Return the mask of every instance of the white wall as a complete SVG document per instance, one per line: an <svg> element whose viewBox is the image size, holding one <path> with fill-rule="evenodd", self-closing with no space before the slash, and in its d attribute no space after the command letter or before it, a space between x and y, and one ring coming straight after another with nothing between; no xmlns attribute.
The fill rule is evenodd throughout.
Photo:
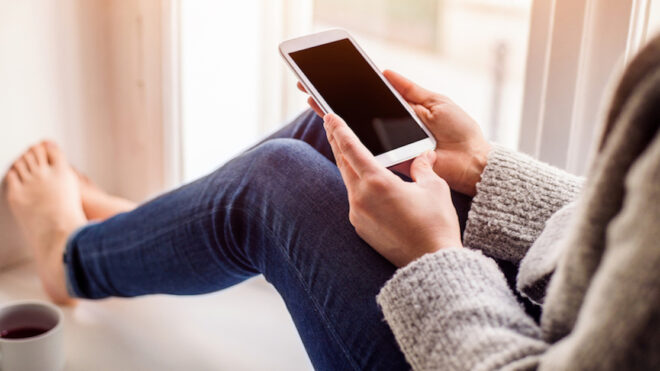
<svg viewBox="0 0 660 371"><path fill-rule="evenodd" d="M77 42L72 38L73 22L67 22L66 18L72 18L70 10L73 1L54 2L1 0L0 5L0 66L0 123L2 130L0 134L0 168L6 169L17 155L30 144L41 138L50 137L67 147L69 153L76 152L73 144L79 142L77 130L70 130L66 136L65 131L74 127L79 119L70 105L76 86L79 82L69 55L76 53Z"/></svg>
<svg viewBox="0 0 660 371"><path fill-rule="evenodd" d="M82 113L72 105L81 98L77 93L80 82L76 66L79 59L70 57L78 54L78 41L74 36L77 23L71 20L75 15L72 11L73 1L49 2L0 0L0 170L3 174L17 156L31 144L43 138L52 138L62 145L68 154L77 165L83 167L86 159L81 153L82 145L80 124ZM3 199L0 203L0 265L19 257L14 251L21 245ZM99 120L104 120L104 115L99 115Z"/></svg>
<svg viewBox="0 0 660 371"><path fill-rule="evenodd" d="M34 0L0 0L0 171L2 175L18 155L33 143L44 138L54 139L61 146L73 165L109 191L137 200L142 199L161 190L163 178L161 104L161 55L160 0L145 0L122 2L75 0L46 1ZM4 201L0 201L0 265L9 261L8 252L21 245L7 211Z"/></svg>

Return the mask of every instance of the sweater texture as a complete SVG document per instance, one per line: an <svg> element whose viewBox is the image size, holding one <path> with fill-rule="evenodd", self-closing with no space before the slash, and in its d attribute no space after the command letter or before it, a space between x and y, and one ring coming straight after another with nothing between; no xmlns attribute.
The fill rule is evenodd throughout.
<svg viewBox="0 0 660 371"><path fill-rule="evenodd" d="M382 289L377 300L406 358L415 370L491 370L495 369L602 370L660 370L660 133L660 39L655 38L629 65L612 97L598 151L586 181L498 146L491 152L470 211L464 236L465 248L450 248L426 255L398 270ZM532 320L517 301L492 258L508 260L519 265L517 289L543 307L540 325Z"/></svg>

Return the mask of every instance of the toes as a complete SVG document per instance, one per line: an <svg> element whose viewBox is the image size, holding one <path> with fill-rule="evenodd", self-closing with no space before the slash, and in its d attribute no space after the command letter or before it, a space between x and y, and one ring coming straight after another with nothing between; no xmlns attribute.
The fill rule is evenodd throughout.
<svg viewBox="0 0 660 371"><path fill-rule="evenodd" d="M10 169L7 173L4 179L4 185L7 199L11 201L14 197L15 191L21 184L20 179L18 173L14 169Z"/></svg>
<svg viewBox="0 0 660 371"><path fill-rule="evenodd" d="M35 155L30 148L23 156L23 160L27 165L29 172L33 172L37 170L39 165L38 164L37 159Z"/></svg>
<svg viewBox="0 0 660 371"><path fill-rule="evenodd" d="M48 160L44 143L41 143L36 145L31 148L31 152L33 152L39 165L46 165L48 162Z"/></svg>
<svg viewBox="0 0 660 371"><path fill-rule="evenodd" d="M22 181L26 181L29 178L30 174L27 164L23 158L19 158L13 165L13 168L16 172Z"/></svg>
<svg viewBox="0 0 660 371"><path fill-rule="evenodd" d="M18 174L15 169L10 169L7 173L5 177L5 183L9 190L10 190L20 185L20 179Z"/></svg>
<svg viewBox="0 0 660 371"><path fill-rule="evenodd" d="M64 157L61 151L57 145L53 142L49 141L44 141L44 145L48 161L52 165L56 165L60 164L64 161Z"/></svg>
<svg viewBox="0 0 660 371"><path fill-rule="evenodd" d="M6 176L6 181L8 185L18 185L20 182L19 176L15 170L11 169L12 170L9 170Z"/></svg>

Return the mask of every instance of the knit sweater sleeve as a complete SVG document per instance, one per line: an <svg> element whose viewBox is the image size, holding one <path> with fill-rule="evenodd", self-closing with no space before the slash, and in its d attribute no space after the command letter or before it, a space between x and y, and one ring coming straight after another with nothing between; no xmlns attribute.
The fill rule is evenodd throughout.
<svg viewBox="0 0 660 371"><path fill-rule="evenodd" d="M505 366L524 369L526 365L535 363L534 356L542 353L549 347L542 339L541 330L525 312L509 288L505 279L495 262L478 251L465 248L448 248L433 254L428 254L398 271L380 292L377 299L387 321L408 361L414 370L488 370L499 369Z"/></svg>
<svg viewBox="0 0 660 371"><path fill-rule="evenodd" d="M467 248L451 248L425 255L397 271L381 290L377 298L385 318L413 370L455 370L598 369L659 369L660 355L653 350L660 348L660 327L652 325L660 322L660 280L657 271L660 254L657 242L660 238L657 222L660 218L660 139L641 161L637 162L626 181L627 193L622 210L607 228L607 250L589 287L571 333L560 341L551 344L546 342L541 330L517 302L495 262L478 251ZM561 228L561 219L553 218L546 228Z"/></svg>
<svg viewBox="0 0 660 371"><path fill-rule="evenodd" d="M477 185L477 193L472 202L464 235L464 244L481 250L488 256L517 263L524 257L527 251L540 234L550 216L569 202L575 199L582 185L583 180L559 169L537 161L526 155L495 145L488 158L488 163L483 172L481 180Z"/></svg>

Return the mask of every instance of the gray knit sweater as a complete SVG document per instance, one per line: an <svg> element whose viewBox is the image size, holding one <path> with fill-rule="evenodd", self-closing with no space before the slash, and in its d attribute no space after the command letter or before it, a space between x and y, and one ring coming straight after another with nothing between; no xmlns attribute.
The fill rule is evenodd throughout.
<svg viewBox="0 0 660 371"><path fill-rule="evenodd" d="M660 113L660 41L656 38L629 67L613 96L598 154L583 187L580 179L520 154L496 147L490 155L470 211L464 238L465 248L452 248L426 255L398 271L382 289L377 298L385 317L409 363L416 370L564 369L576 370L599 369L660 369L660 137L658 130ZM520 265L516 289L543 307L540 326L527 315L509 288L502 273L491 257L508 260Z"/></svg>

